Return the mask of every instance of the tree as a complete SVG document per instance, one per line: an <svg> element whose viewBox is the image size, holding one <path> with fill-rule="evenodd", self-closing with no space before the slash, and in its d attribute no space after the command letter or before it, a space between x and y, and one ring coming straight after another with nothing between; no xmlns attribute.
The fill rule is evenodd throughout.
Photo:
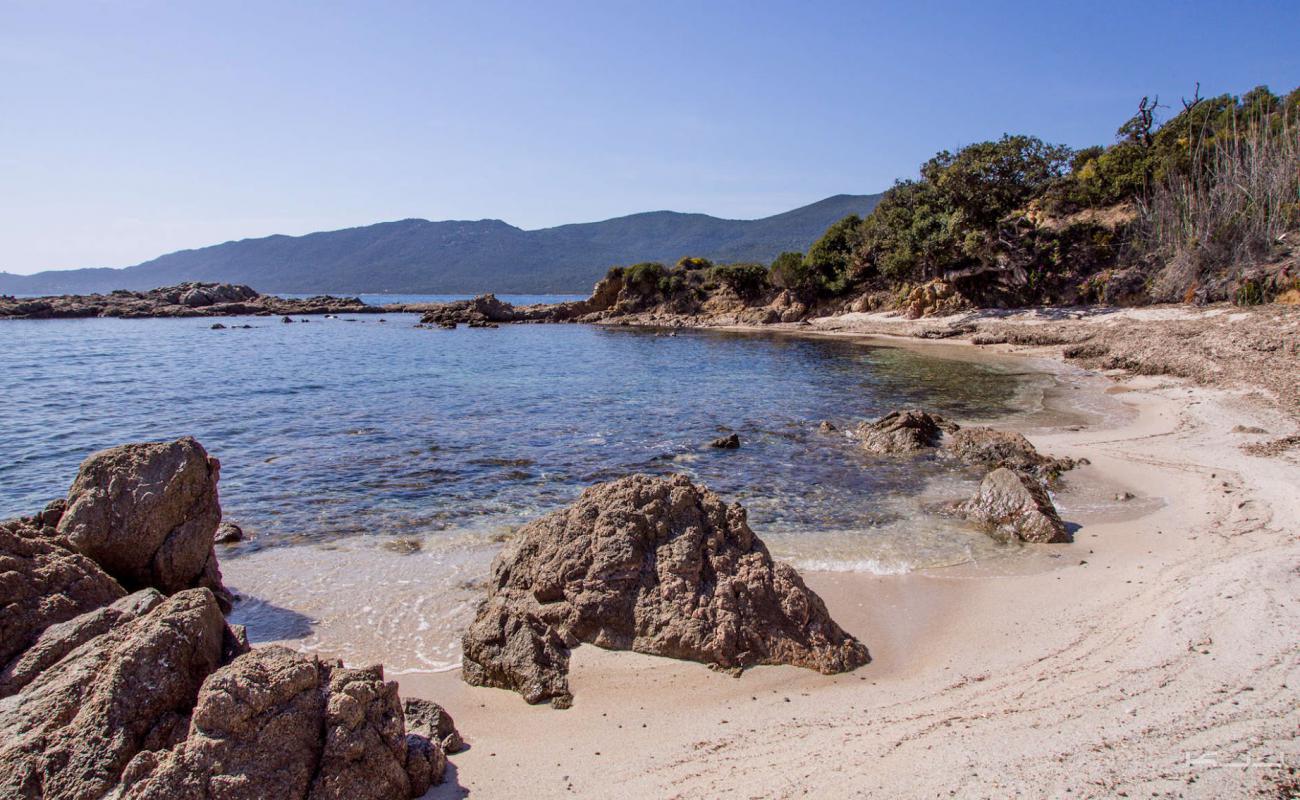
<svg viewBox="0 0 1300 800"><path fill-rule="evenodd" d="M854 213L834 223L809 249L805 262L818 289L825 293L836 294L843 292L849 286L851 256L857 237L857 231L863 221Z"/></svg>

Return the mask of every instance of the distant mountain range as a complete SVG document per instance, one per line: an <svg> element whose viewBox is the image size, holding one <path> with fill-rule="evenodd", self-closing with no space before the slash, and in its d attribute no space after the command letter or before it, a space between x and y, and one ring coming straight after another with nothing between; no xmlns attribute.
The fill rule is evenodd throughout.
<svg viewBox="0 0 1300 800"><path fill-rule="evenodd" d="M499 220L461 221L405 220L298 236L275 235L174 252L132 267L56 270L24 276L0 272L0 294L77 294L125 289L145 290L191 280L242 283L264 293L585 293L613 265L649 261L673 262L685 255L703 256L721 262L769 262L783 250L803 251L835 221L853 213L865 215L877 204L880 195L837 195L788 212L756 220L726 220L702 214L655 211L595 222L526 231Z"/></svg>

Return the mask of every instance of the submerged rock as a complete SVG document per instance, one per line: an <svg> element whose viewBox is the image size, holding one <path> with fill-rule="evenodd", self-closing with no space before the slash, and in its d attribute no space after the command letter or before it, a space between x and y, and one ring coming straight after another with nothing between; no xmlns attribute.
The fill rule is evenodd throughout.
<svg viewBox="0 0 1300 800"><path fill-rule="evenodd" d="M212 589L225 610L230 609L230 596L223 587L213 547L214 536L221 519L217 488L219 465L195 439L187 437L171 442L123 445L93 454L84 462L68 494L68 505L58 524L58 530L76 550L92 559L130 591L152 586L165 594L200 586Z"/></svg>
<svg viewBox="0 0 1300 800"><path fill-rule="evenodd" d="M1033 476L1002 467L989 473L982 482L975 496L957 507L958 512L967 519L977 523L997 537L1036 543L1061 543L1071 541L1066 529L1041 481Z"/></svg>
<svg viewBox="0 0 1300 800"><path fill-rule="evenodd" d="M946 427L956 427L944 422L943 418L918 409L894 411L874 422L864 424L859 428L858 433L864 448L871 452L885 454L908 453L937 447Z"/></svg>
<svg viewBox="0 0 1300 800"><path fill-rule="evenodd" d="M232 523L223 521L219 525L214 534L214 543L221 544L230 544L242 541L245 537L244 533L241 527Z"/></svg>
<svg viewBox="0 0 1300 800"><path fill-rule="evenodd" d="M794 568L774 560L746 522L746 511L679 475L668 477L633 476L588 488L573 505L525 525L494 563L492 585L463 641L463 677L469 684L517 690L530 704L548 700L558 707L568 707L572 699L567 680L570 648L586 642L602 647L697 661L731 670L762 664L791 664L830 674L853 669L870 661L866 648L832 621L821 598L807 588Z"/></svg>
<svg viewBox="0 0 1300 800"><path fill-rule="evenodd" d="M711 440L709 447L720 449L735 449L739 448L741 443L738 434L732 432L731 434Z"/></svg>

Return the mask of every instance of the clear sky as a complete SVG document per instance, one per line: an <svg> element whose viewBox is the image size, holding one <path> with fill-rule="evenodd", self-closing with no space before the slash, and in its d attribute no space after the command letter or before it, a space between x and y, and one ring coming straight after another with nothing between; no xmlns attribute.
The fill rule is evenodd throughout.
<svg viewBox="0 0 1300 800"><path fill-rule="evenodd" d="M1282 91L1300 85L1300 0L1269 2L768 2L621 2L216 2L0 0L0 269L23 273L49 268L129 265L171 250L278 232L295 234L401 218L501 219L528 229L664 208L746 219L776 213L834 194L880 192L938 150L1023 131L1074 146L1108 142L1145 93L1174 105L1200 80L1203 94L1241 93L1260 83Z"/></svg>

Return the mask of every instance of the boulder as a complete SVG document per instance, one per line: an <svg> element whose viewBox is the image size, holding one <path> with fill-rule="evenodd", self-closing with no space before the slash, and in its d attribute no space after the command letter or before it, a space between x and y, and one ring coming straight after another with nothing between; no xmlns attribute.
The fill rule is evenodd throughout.
<svg viewBox="0 0 1300 800"><path fill-rule="evenodd" d="M168 752L140 753L127 769L117 796L125 800L166 800L220 798L231 800L267 798L387 800L417 796L441 779L445 758L438 743L404 733L402 711L395 684L384 681L381 667L351 669L277 646L254 649L212 674L199 693L185 739Z"/></svg>
<svg viewBox="0 0 1300 800"><path fill-rule="evenodd" d="M76 550L92 559L130 591L152 587L166 594L201 586L213 590L224 609L229 610L231 598L223 587L213 547L214 536L221 516L217 487L220 466L195 439L187 437L171 442L129 444L95 453L84 462L70 490L67 508L59 521L58 530Z"/></svg>
<svg viewBox="0 0 1300 800"><path fill-rule="evenodd" d="M864 424L858 428L858 435L865 449L871 452L885 454L911 453L937 447L945 429L956 429L955 425L945 423L942 417L917 409L894 411L874 422Z"/></svg>
<svg viewBox="0 0 1300 800"><path fill-rule="evenodd" d="M989 473L982 482L975 496L956 507L963 517L978 524L996 537L1035 543L1061 543L1071 541L1068 533L1053 504L1043 483L1036 477L1001 466Z"/></svg>
<svg viewBox="0 0 1300 800"><path fill-rule="evenodd" d="M214 535L214 543L221 544L230 544L240 542L245 538L244 533L241 527L232 523L223 521L219 524Z"/></svg>
<svg viewBox="0 0 1300 800"><path fill-rule="evenodd" d="M433 741L439 742L446 753L451 754L459 752L464 746L463 740L455 726L454 721L444 708L436 703L420 698L406 698L403 702L403 709L408 731L420 734Z"/></svg>
<svg viewBox="0 0 1300 800"><path fill-rule="evenodd" d="M698 661L730 671L761 664L790 664L829 673L851 670L869 661L867 649L833 622L822 600L806 587L794 568L773 560L761 540L748 527L745 510L690 482L685 476L655 477L638 475L591 487L572 505L524 526L495 561L490 589L463 641L463 678L471 684L517 690L530 704L546 700L565 708L572 700L567 681L570 648L584 641L603 647Z"/></svg>
<svg viewBox="0 0 1300 800"><path fill-rule="evenodd" d="M717 438L711 441L709 446L713 448L722 449L735 449L739 448L741 443L738 434L733 433Z"/></svg>
<svg viewBox="0 0 1300 800"><path fill-rule="evenodd" d="M179 592L144 615L89 640L36 677L18 693L0 702L0 796L7 798L101 798L114 787L129 762L141 751L169 747L182 735L201 683L219 665L224 621L215 597L207 588Z"/></svg>
<svg viewBox="0 0 1300 800"><path fill-rule="evenodd" d="M35 517L0 523L0 666L8 665L23 651L35 643L40 635L50 627L114 602L126 594L121 586L90 559L74 551L52 536L54 532L50 526L40 527L44 513Z"/></svg>
<svg viewBox="0 0 1300 800"><path fill-rule="evenodd" d="M40 673L52 666L77 647L119 625L144 615L163 601L162 595L154 589L147 589L119 599L111 604L82 614L69 620L48 626L34 642L0 669L0 698L12 695L34 680Z"/></svg>
<svg viewBox="0 0 1300 800"><path fill-rule="evenodd" d="M966 427L952 431L943 444L945 451L966 463L994 468L1003 467L1032 474L1045 479L1053 479L1062 472L1073 468L1076 462L1071 459L1057 459L1040 454L1032 444L1020 433L996 430L985 427Z"/></svg>

